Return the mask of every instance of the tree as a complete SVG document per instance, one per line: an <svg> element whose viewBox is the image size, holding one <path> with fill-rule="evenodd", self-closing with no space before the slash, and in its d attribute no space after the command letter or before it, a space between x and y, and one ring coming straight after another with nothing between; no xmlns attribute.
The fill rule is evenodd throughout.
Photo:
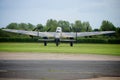
<svg viewBox="0 0 120 80"><path fill-rule="evenodd" d="M33 30L35 27L33 24L29 23L27 24L28 26L28 30Z"/></svg>
<svg viewBox="0 0 120 80"><path fill-rule="evenodd" d="M19 29L24 30L30 30L27 28L29 28L27 24L25 23L20 23L19 25Z"/></svg>
<svg viewBox="0 0 120 80"><path fill-rule="evenodd" d="M103 19L102 24L100 27L101 30L104 31L109 31L116 30L116 27L110 22L106 20L104 20Z"/></svg>
<svg viewBox="0 0 120 80"><path fill-rule="evenodd" d="M71 27L75 33L77 30L77 32L81 32L92 31L92 27L90 26L89 22L83 22L83 24L80 20L76 20L78 21L75 21L74 25L72 22Z"/></svg>
<svg viewBox="0 0 120 80"><path fill-rule="evenodd" d="M120 27L117 27L116 30L116 37L118 38L119 37L120 39Z"/></svg>
<svg viewBox="0 0 120 80"><path fill-rule="evenodd" d="M74 21L76 22L74 23L72 28L74 31L75 32L81 32L82 30L82 24L80 20L76 20L78 21Z"/></svg>
<svg viewBox="0 0 120 80"><path fill-rule="evenodd" d="M97 28L92 31L100 31L100 29L97 29Z"/></svg>
<svg viewBox="0 0 120 80"><path fill-rule="evenodd" d="M92 27L90 26L89 22L83 22L82 25L83 26L82 29L83 33L84 31L87 32L91 32L92 31Z"/></svg>
<svg viewBox="0 0 120 80"><path fill-rule="evenodd" d="M10 23L9 26L8 24L6 28L11 29L18 29L18 24L16 23Z"/></svg>
<svg viewBox="0 0 120 80"><path fill-rule="evenodd" d="M35 29L38 31L43 31L43 27L44 28L42 24L37 24L37 27Z"/></svg>
<svg viewBox="0 0 120 80"><path fill-rule="evenodd" d="M35 26L30 23L26 24L27 23L19 23L21 24L15 23L10 23L9 26L8 24L6 28L10 29L14 29L27 30L33 30Z"/></svg>
<svg viewBox="0 0 120 80"><path fill-rule="evenodd" d="M51 32L55 31L58 26L57 21L52 19L48 19L50 20L47 20L46 27L47 32L48 31L53 31Z"/></svg>
<svg viewBox="0 0 120 80"><path fill-rule="evenodd" d="M61 29L65 32L70 32L70 23L67 21L60 20L59 22L58 20L58 26L63 28Z"/></svg>

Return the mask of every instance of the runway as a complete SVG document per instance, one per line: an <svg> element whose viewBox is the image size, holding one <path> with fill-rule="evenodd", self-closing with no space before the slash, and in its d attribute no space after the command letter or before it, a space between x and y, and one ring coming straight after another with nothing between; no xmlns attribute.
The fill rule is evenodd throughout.
<svg viewBox="0 0 120 80"><path fill-rule="evenodd" d="M0 78L14 78L31 79L48 80L71 80L84 79L100 77L120 77L120 61L93 61L75 60L0 60Z"/></svg>

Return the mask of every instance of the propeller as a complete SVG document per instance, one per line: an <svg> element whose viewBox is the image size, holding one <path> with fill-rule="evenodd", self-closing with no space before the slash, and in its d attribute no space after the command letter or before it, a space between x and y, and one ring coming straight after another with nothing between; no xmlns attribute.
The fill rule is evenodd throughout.
<svg viewBox="0 0 120 80"><path fill-rule="evenodd" d="M38 31L40 29L36 27L31 31ZM29 35L33 40L34 36L30 35ZM38 35L39 37L39 34Z"/></svg>
<svg viewBox="0 0 120 80"><path fill-rule="evenodd" d="M52 29L50 28L48 28L47 31L48 32Z"/></svg>
<svg viewBox="0 0 120 80"><path fill-rule="evenodd" d="M37 28L36 27L31 31L35 31Z"/></svg>

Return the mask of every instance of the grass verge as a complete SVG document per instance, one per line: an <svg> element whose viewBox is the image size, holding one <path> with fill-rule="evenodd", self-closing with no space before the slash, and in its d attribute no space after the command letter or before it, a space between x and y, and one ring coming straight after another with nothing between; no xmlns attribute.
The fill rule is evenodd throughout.
<svg viewBox="0 0 120 80"><path fill-rule="evenodd" d="M62 53L71 54L69 53L76 54L100 54L111 55L115 55L120 56L120 44L74 44L74 46L72 47L68 46L70 45L66 43L67 44L63 43L59 45L61 46L56 47L54 43L49 43L48 46L43 46L43 43L0 43L0 52L32 52L47 53Z"/></svg>

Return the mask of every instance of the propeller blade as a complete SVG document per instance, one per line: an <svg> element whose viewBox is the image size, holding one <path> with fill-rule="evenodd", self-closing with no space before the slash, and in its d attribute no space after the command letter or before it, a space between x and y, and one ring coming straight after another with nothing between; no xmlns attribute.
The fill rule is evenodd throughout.
<svg viewBox="0 0 120 80"><path fill-rule="evenodd" d="M52 28L48 28L47 32L49 32L51 29Z"/></svg>

